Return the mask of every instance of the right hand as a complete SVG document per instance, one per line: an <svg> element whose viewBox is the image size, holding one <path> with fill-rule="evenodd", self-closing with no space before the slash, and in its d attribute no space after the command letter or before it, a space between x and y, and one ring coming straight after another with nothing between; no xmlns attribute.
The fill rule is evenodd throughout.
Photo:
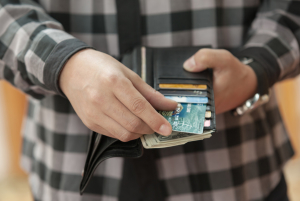
<svg viewBox="0 0 300 201"><path fill-rule="evenodd" d="M148 85L135 73L126 67L121 63L109 55L90 49L85 49L72 56L65 65L61 73L59 80L60 87L69 100L77 114L85 125L90 129L104 135L118 139L124 142L139 138L142 134L151 134L155 132L166 136L171 134L172 128L168 121L155 110L175 110L177 103L168 99Z"/></svg>

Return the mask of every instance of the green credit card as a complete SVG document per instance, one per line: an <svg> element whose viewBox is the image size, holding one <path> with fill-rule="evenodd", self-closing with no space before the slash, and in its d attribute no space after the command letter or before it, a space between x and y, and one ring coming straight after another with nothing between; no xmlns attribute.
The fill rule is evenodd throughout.
<svg viewBox="0 0 300 201"><path fill-rule="evenodd" d="M204 125L206 108L206 104L181 103L178 103L176 110L172 111L159 111L159 112L172 126L172 130L175 131L190 133L198 134L202 134Z"/></svg>

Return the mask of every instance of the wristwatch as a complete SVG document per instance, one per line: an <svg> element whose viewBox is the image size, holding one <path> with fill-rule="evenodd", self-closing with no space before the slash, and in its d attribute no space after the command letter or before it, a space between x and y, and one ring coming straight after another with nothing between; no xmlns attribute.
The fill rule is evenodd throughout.
<svg viewBox="0 0 300 201"><path fill-rule="evenodd" d="M264 104L268 102L269 101L270 93L270 89L268 93L268 94L261 95L258 93L257 93L251 98L246 101L240 106L232 110L233 115L236 116L240 116L251 111L259 106ZM245 57L240 60L243 64L247 65L253 62L253 59L251 58L247 58Z"/></svg>

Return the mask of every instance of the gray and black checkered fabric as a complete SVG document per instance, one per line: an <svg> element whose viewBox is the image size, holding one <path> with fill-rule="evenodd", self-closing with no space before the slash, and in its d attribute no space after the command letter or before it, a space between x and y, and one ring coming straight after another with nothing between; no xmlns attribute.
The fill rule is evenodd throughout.
<svg viewBox="0 0 300 201"><path fill-rule="evenodd" d="M116 9L115 0L0 0L0 78L6 80L29 95L28 115L24 126L22 167L28 172L33 194L37 200L74 201L100 200L105 201L120 200L122 178L124 178L124 165L127 159L115 158L105 161L97 170L84 195L79 196L79 185L85 160L89 137L89 131L77 116L68 100L61 96L57 81L60 72L67 59L79 50L91 47L114 56L119 55ZM161 195L168 201L190 201L194 200L209 201L238 201L249 200L254 201L263 200L279 182L282 167L293 154L274 96L269 103L242 117L233 117L229 112L217 116L217 132L209 139L171 148L152 150L157 178ZM215 48L224 48L236 53L253 48L258 52L263 51L280 67L266 70L266 74L271 75L273 80L277 81L295 76L299 73L300 15L300 2L279 0L140 0L142 15L142 45L159 47L211 45Z"/></svg>

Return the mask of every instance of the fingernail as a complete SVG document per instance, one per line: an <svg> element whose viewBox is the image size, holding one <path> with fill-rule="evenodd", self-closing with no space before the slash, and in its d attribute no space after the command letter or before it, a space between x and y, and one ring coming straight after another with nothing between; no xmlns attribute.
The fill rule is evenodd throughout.
<svg viewBox="0 0 300 201"><path fill-rule="evenodd" d="M160 126L162 127L159 128L159 134L166 135L170 135L171 134L171 130L170 130L169 126L168 126L164 124Z"/></svg>
<svg viewBox="0 0 300 201"><path fill-rule="evenodd" d="M183 65L184 69L188 70L189 71L193 70L194 69L196 65L194 56L191 57L187 60L185 61Z"/></svg>

